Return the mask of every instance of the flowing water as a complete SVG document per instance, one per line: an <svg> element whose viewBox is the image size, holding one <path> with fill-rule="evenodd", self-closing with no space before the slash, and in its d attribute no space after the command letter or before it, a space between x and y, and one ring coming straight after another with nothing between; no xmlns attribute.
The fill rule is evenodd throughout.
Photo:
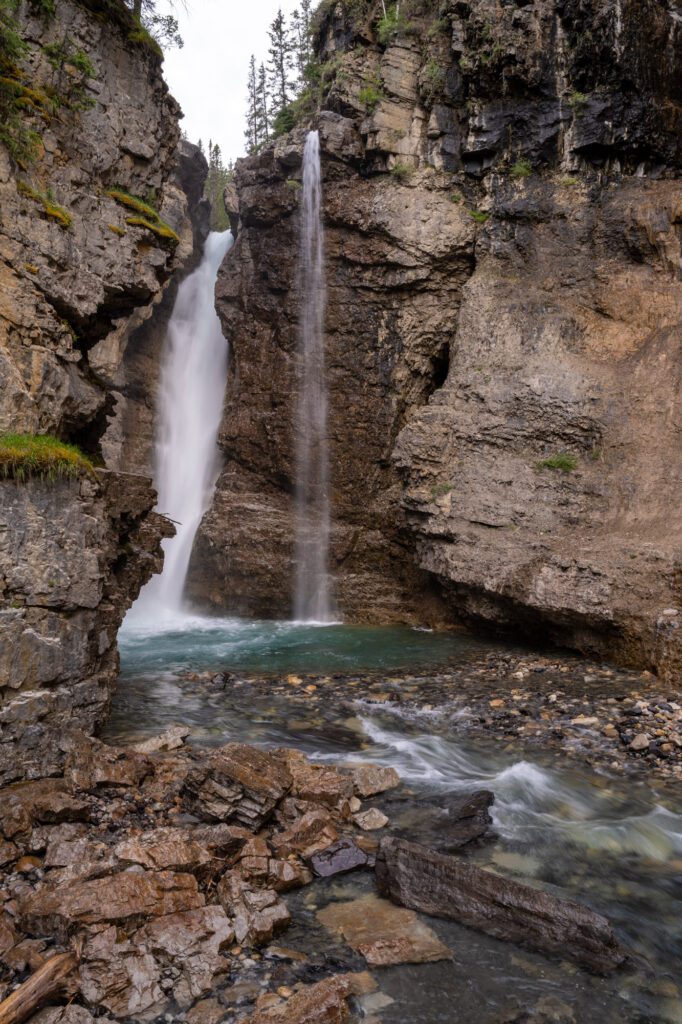
<svg viewBox="0 0 682 1024"><path fill-rule="evenodd" d="M230 231L222 233L212 232L207 239L201 264L180 285L167 332L159 388L154 480L158 495L157 510L175 522L176 536L164 542L164 566L161 574L152 578L142 592L131 613L133 619L152 619L179 611L182 606L183 590L195 535L204 513L210 504L219 469L216 441L222 413L229 351L214 306L214 291L218 270L233 240Z"/></svg>
<svg viewBox="0 0 682 1024"><path fill-rule="evenodd" d="M122 676L109 727L109 737L118 740L154 733L173 721L191 725L193 743L210 745L236 740L267 746L294 745L319 761L361 760L395 765L405 785L375 802L390 816L389 831L435 847L447 829L449 797L481 788L493 790L496 840L468 853L481 866L582 902L607 915L638 963L635 970L604 979L592 977L570 963L534 954L443 920L428 922L455 954L453 963L399 966L374 970L388 1003L379 1016L385 1024L494 1024L515 1020L615 1024L682 1023L682 803L678 794L654 779L624 779L577 768L559 754L526 755L518 743L461 739L449 715L367 703L363 698L361 671L372 671L374 680L412 669L422 674L461 667L498 647L465 636L430 634L404 628L305 627L292 624L178 618L153 634L128 625L121 638ZM350 899L372 890L372 874L362 873L319 882L287 898L295 920L282 941L309 954L346 962L350 952L320 926L315 911L331 901ZM267 673L276 681L296 672L341 673L349 680L343 699L300 695L295 705L268 683L257 692L248 687L248 673ZM515 1017L518 1007L532 1007L551 997L546 1017ZM217 690L203 673L235 672L234 681ZM571 1008L572 1017L557 1009L557 998Z"/></svg>
<svg viewBox="0 0 682 1024"><path fill-rule="evenodd" d="M319 136L316 130L307 135L303 158L303 184L301 210L300 288L301 293L298 394L296 418L296 569L294 599L295 619L302 622L328 622L334 619L328 570L328 556L330 529L329 471L327 436L327 395L326 391L324 322L325 310L324 243L322 217L322 187Z"/></svg>

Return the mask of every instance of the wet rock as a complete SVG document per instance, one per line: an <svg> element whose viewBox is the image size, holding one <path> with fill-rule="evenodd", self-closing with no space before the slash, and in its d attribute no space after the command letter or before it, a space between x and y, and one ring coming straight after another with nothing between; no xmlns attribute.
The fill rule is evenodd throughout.
<svg viewBox="0 0 682 1024"><path fill-rule="evenodd" d="M636 752L647 750L649 747L651 740L650 736L646 733L638 733L629 744L630 749Z"/></svg>
<svg viewBox="0 0 682 1024"><path fill-rule="evenodd" d="M173 998L182 1007L187 1008L193 1001L211 990L215 975L225 970L227 965L220 953L234 940L234 932L224 909L219 906L212 905L155 919L134 934L133 940L136 945L151 952L157 962L171 966L176 972L173 988Z"/></svg>
<svg viewBox="0 0 682 1024"><path fill-rule="evenodd" d="M226 1015L226 1008L219 1003L217 999L213 998L210 998L201 1000L187 1012L186 1019L189 1024L218 1024Z"/></svg>
<svg viewBox="0 0 682 1024"><path fill-rule="evenodd" d="M330 931L341 935L350 946L363 955L369 964L380 965L407 963L426 963L452 958L452 953L438 938L432 930L422 923L414 912L396 907L388 901L371 895L346 903L333 903L318 912L318 918Z"/></svg>
<svg viewBox="0 0 682 1024"><path fill-rule="evenodd" d="M306 986L296 992L285 1002L265 1010L259 1010L246 1020L245 1024L322 1024L342 1024L351 1018L347 1000L353 992L352 975L337 975L312 985Z"/></svg>
<svg viewBox="0 0 682 1024"><path fill-rule="evenodd" d="M271 845L278 855L285 857L290 854L295 853L308 857L317 851L328 846L338 839L338 833L331 820L329 814L322 810L318 809L306 813L296 820L289 829L274 835L271 840Z"/></svg>
<svg viewBox="0 0 682 1024"><path fill-rule="evenodd" d="M177 725L178 726L171 726L162 733L151 737L141 742L132 745L130 749L141 754L148 754L163 751L170 751L178 748L182 746L185 739L191 732L189 727Z"/></svg>
<svg viewBox="0 0 682 1024"><path fill-rule="evenodd" d="M72 926L78 924L138 922L149 916L162 916L203 906L205 900L198 890L196 878L186 873L136 871L130 870L111 876L80 882L66 888L47 885L20 901L20 922L24 931L32 935L53 935L60 941L65 941Z"/></svg>
<svg viewBox="0 0 682 1024"><path fill-rule="evenodd" d="M311 882L313 878L312 872L298 860L278 860L270 858L268 862L267 877L268 884L277 892L284 892L303 887Z"/></svg>
<svg viewBox="0 0 682 1024"><path fill-rule="evenodd" d="M350 765L350 773L355 793L360 797L367 798L397 787L400 783L400 777L397 771L391 767L384 767L372 764Z"/></svg>
<svg viewBox="0 0 682 1024"><path fill-rule="evenodd" d="M401 905L435 916L449 918L503 940L515 942L544 953L559 954L574 960L596 973L604 973L614 970L625 962L627 956L604 917L578 904L482 870L469 863L437 853L416 844L393 838L385 838L380 845L376 868L377 883L381 894Z"/></svg>
<svg viewBox="0 0 682 1024"><path fill-rule="evenodd" d="M236 821L256 831L269 818L278 802L284 797L291 787L291 777L285 763L276 756L242 744L233 743L220 748L189 772L185 781L183 792L187 809L201 819L209 821Z"/></svg>
<svg viewBox="0 0 682 1024"><path fill-rule="evenodd" d="M365 831L377 830L386 826L390 819L381 811L377 808L371 808L367 810L359 812L353 815L353 820L358 827Z"/></svg>
<svg viewBox="0 0 682 1024"><path fill-rule="evenodd" d="M18 855L18 849L14 843L5 841L0 838L0 866L7 865L16 859Z"/></svg>
<svg viewBox="0 0 682 1024"><path fill-rule="evenodd" d="M18 935L14 927L13 918L4 912L0 914L0 957L8 950L12 948L18 940Z"/></svg>
<svg viewBox="0 0 682 1024"><path fill-rule="evenodd" d="M308 861L314 873L319 877L328 877L368 866L370 862L370 858L367 853L358 847L351 838L343 838L323 849L313 854Z"/></svg>
<svg viewBox="0 0 682 1024"><path fill-rule="evenodd" d="M39 781L15 784L7 787L0 793L0 827L7 838L11 838L22 832L30 831L32 823L55 823L88 820L91 805L86 801L71 795L63 779L45 779Z"/></svg>
<svg viewBox="0 0 682 1024"><path fill-rule="evenodd" d="M442 830L439 847L445 850L452 850L457 849L484 836L492 824L492 818L489 812L490 807L494 801L494 794L486 790L482 790L459 801L452 801L448 798L447 809L447 818L442 824Z"/></svg>
<svg viewBox="0 0 682 1024"><path fill-rule="evenodd" d="M95 1024L95 1019L86 1008L73 1003L66 1006L52 1006L44 1008L30 1018L30 1024ZM97 1022L107 1022L109 1018L98 1015Z"/></svg>
<svg viewBox="0 0 682 1024"><path fill-rule="evenodd" d="M211 841L209 830L203 830L203 835L208 841L202 843L202 834L199 830L173 827L163 827L146 832L117 844L114 848L114 852L119 861L135 864L154 870L184 870L195 871L200 867L209 863L214 857L214 853L210 848ZM223 856L229 851L235 853L243 847L245 840L240 836L217 834L213 843L218 845Z"/></svg>
<svg viewBox="0 0 682 1024"><path fill-rule="evenodd" d="M218 899L231 920L237 943L258 946L269 942L273 936L288 926L291 916L285 902L272 889L252 890L238 876L230 872L223 876L217 888Z"/></svg>
<svg viewBox="0 0 682 1024"><path fill-rule="evenodd" d="M558 997L550 995L542 998L533 1008L527 1009L513 1010L498 1018L497 1024L575 1024L576 1020L572 1008Z"/></svg>

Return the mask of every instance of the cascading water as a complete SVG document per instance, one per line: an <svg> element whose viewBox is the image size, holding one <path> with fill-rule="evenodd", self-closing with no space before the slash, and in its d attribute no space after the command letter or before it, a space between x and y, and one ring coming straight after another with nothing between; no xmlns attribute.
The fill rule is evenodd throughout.
<svg viewBox="0 0 682 1024"><path fill-rule="evenodd" d="M158 493L157 509L176 523L176 536L163 542L165 558L163 572L147 584L134 608L133 618L154 619L181 611L184 586L194 539L202 517L210 504L219 469L216 441L222 413L229 350L214 307L214 290L219 267L233 240L231 232L212 232L206 240L203 258L199 266L180 286L166 336L159 390L159 408L155 455L155 483Z"/></svg>
<svg viewBox="0 0 682 1024"><path fill-rule="evenodd" d="M296 621L325 623L333 620L328 563L330 527L329 476L327 433L327 396L326 392L324 322L326 299L324 271L324 243L321 204L321 163L318 131L312 131L307 135L303 160L303 187L301 213L300 291L301 295L298 398L296 420L296 563L294 609Z"/></svg>

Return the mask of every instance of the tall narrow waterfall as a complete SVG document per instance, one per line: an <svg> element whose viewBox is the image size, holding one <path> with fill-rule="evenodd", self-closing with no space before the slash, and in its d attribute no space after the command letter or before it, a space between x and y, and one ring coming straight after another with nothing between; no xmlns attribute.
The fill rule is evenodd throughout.
<svg viewBox="0 0 682 1024"><path fill-rule="evenodd" d="M300 290L301 295L298 396L296 423L296 571L294 610L296 620L326 622L332 620L328 557L330 528L329 477L327 435L327 396L326 392L324 324L325 309L324 244L321 205L321 167L318 131L311 131L307 137L304 152L301 221Z"/></svg>
<svg viewBox="0 0 682 1024"><path fill-rule="evenodd" d="M219 469L216 441L222 413L229 351L214 306L214 290L220 264L233 241L231 232L209 234L200 266L180 284L167 332L160 379L155 461L155 483L158 493L157 509L176 523L176 536L163 542L165 554L163 572L145 587L135 607L135 613L146 618L181 611L183 591L194 539L202 517L210 504Z"/></svg>

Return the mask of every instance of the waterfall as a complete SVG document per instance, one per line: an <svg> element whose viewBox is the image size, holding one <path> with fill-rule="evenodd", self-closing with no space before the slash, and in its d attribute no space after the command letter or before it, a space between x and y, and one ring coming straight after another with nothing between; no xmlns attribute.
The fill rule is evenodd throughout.
<svg viewBox="0 0 682 1024"><path fill-rule="evenodd" d="M294 608L296 620L321 623L333 621L328 564L330 519L324 327L325 304L324 247L321 202L321 166L318 131L311 131L307 137L304 150L301 216L300 290L301 300L298 364L298 390L295 426L296 442L296 504L295 549L296 566Z"/></svg>
<svg viewBox="0 0 682 1024"><path fill-rule="evenodd" d="M210 505L220 466L216 442L222 414L229 351L214 306L214 291L219 267L233 240L231 232L212 232L207 238L201 264L180 285L166 335L159 386L154 479L158 494L157 509L176 523L176 536L163 542L164 564L162 573L147 584L135 606L135 616L151 619L181 611L184 586L195 536L203 515Z"/></svg>

